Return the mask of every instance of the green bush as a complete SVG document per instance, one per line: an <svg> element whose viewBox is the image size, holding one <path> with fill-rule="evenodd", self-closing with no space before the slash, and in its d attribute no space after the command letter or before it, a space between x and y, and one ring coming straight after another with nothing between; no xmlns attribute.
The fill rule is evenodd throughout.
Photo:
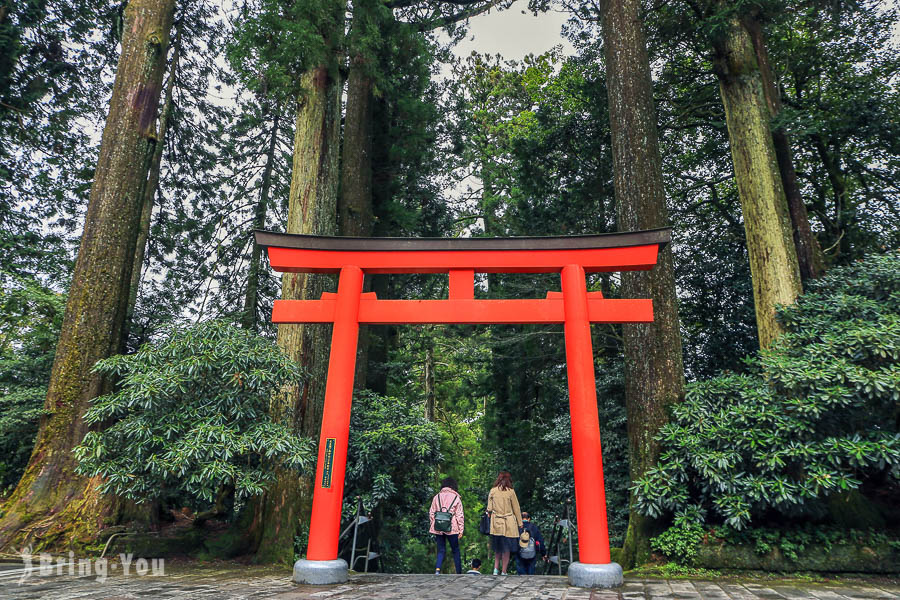
<svg viewBox="0 0 900 600"><path fill-rule="evenodd" d="M865 481L879 481L882 494L897 496L900 477L900 440L898 433L898 407L900 399L900 253L891 253L832 270L826 277L813 283L796 304L779 310L779 319L787 331L773 347L749 361L749 374L727 374L688 386L685 402L674 407L671 422L658 433L664 448L657 467L633 485L639 510L652 517L700 507L691 513L701 523L704 517L737 528L790 518L799 521L826 516L828 495L860 488Z"/></svg>
<svg viewBox="0 0 900 600"><path fill-rule="evenodd" d="M433 492L431 486L442 458L440 427L425 418L423 406L414 399L384 396L363 389L355 394L352 411L343 510L344 522L352 521L357 507L356 499L361 497L365 510L375 516L372 524L381 556L378 568L385 571L406 572L429 572L433 565L423 571L421 566L434 558L428 558L429 550L434 551L428 531L428 512Z"/></svg>
<svg viewBox="0 0 900 600"><path fill-rule="evenodd" d="M703 539L706 532L702 525L703 519L702 511L696 506L690 506L685 509L677 512L673 521L673 525L657 537L652 538L651 543L652 548L671 558L676 558L680 563L689 565L693 563L697 553L697 548Z"/></svg>
<svg viewBox="0 0 900 600"><path fill-rule="evenodd" d="M201 509L232 494L235 502L261 493L274 478L275 464L302 470L313 463L312 441L295 435L286 425L274 422L268 415L269 400L286 384L300 381L300 370L277 346L250 332L221 321L209 321L184 329L173 328L162 342L144 345L136 354L114 356L96 363L95 370L119 382L119 390L96 399L84 418L87 423L102 427L89 433L75 450L79 473L103 478L99 489L139 501L170 495Z"/></svg>
<svg viewBox="0 0 900 600"><path fill-rule="evenodd" d="M30 457L44 403L65 306L65 296L45 287L36 280L0 270L0 494L10 490L18 481Z"/></svg>

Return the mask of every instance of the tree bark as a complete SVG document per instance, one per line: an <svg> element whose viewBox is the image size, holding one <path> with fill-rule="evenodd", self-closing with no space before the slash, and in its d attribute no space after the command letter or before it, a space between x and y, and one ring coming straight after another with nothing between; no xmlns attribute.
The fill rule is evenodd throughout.
<svg viewBox="0 0 900 600"><path fill-rule="evenodd" d="M346 236L371 237L373 228L372 178L373 109L372 102L373 80L365 71L366 67L363 57L355 57L352 62L348 78L348 86L343 138L341 183L341 192L339 200L339 214L340 234Z"/></svg>
<svg viewBox="0 0 900 600"><path fill-rule="evenodd" d="M171 113L173 92L179 63L181 46L180 32L176 32L173 48L173 52L156 139L146 178L141 193L143 199L140 220L138 236L135 249L134 265L132 269L127 312L126 317L126 327L128 331L132 328L132 321L140 286L142 271L150 229L152 213L159 184L161 161L168 124ZM123 339L123 343L128 341Z"/></svg>
<svg viewBox="0 0 900 600"><path fill-rule="evenodd" d="M785 193L792 225L793 238L798 260L801 280L805 281L821 276L825 270L822 250L811 228L807 209L801 194L794 165L789 136L782 126L772 129L772 138L782 184ZM781 111L782 105L780 95L773 77L762 27L758 19L753 16L749 16L743 21L752 40L758 64L767 106L772 119L776 118Z"/></svg>
<svg viewBox="0 0 900 600"><path fill-rule="evenodd" d="M326 65L304 73L301 80L302 92L298 103L288 215L287 232L320 235L336 235L341 81L334 77ZM278 419L289 418L298 434L318 438L322 415L330 340L330 326L319 324L285 324L278 327L277 344L308 373L304 385L287 389L272 405L274 417ZM256 561L293 564L293 537L300 535L303 524L308 522L312 502L313 474L298 475L290 470L278 470L276 481L265 494L258 506L250 531L257 541ZM285 273L282 279L282 299L317 299L331 284L331 279L323 275Z"/></svg>
<svg viewBox="0 0 900 600"><path fill-rule="evenodd" d="M372 185L373 103L373 80L366 72L366 63L363 55L352 58L348 79L347 99L344 126L342 156L341 189L338 204L339 231L341 236L371 237L374 228ZM356 365L355 388L364 388L366 384L369 340L369 326L360 326ZM354 27L359 27L358 21L363 19L359 11L366 9L355 6L354 15ZM365 291L371 291L371 277L366 277Z"/></svg>
<svg viewBox="0 0 900 600"><path fill-rule="evenodd" d="M741 202L752 278L757 326L760 346L766 348L781 335L782 329L775 317L776 305L793 303L802 290L797 255L793 241L790 217L773 144L769 113L754 47L748 31L736 17L731 17L727 31L715 45L714 67L719 80L729 136L736 181Z"/></svg>
<svg viewBox="0 0 900 600"><path fill-rule="evenodd" d="M107 384L91 370L96 361L109 356L119 348L127 307L142 201L140 191L146 177L147 156L152 149L168 41L174 12L174 0L131 0L125 10L126 24L112 96L65 313L37 439L22 479L4 506L4 516L0 524L0 547L12 549L20 544L34 544L34 550L66 544L76 548L92 541L99 530L119 518L117 501L96 491L97 482L77 475L71 449L81 441L87 429L82 417L92 400L105 391Z"/></svg>
<svg viewBox="0 0 900 600"><path fill-rule="evenodd" d="M274 165L276 158L277 141L280 128L279 116L276 112L272 122L270 138L266 154L266 163L262 177L260 196L255 212L253 226L255 230L264 229L267 215ZM241 322L243 328L257 331L258 294L261 266L261 258L262 248L254 242L250 260L243 312Z"/></svg>
<svg viewBox="0 0 900 600"><path fill-rule="evenodd" d="M620 232L669 226L663 180L649 62L640 15L640 0L604 0L601 4L601 17L605 52L618 226ZM660 254L657 266L649 272L627 272L622 274L623 298L653 298L655 319L654 323L623 326L625 352L625 390L631 479L635 480L656 464L661 447L653 437L668 420L667 407L683 399L684 383L681 343L671 246L667 246ZM650 553L649 540L657 528L655 521L638 513L632 508L622 554L623 568L648 561Z"/></svg>

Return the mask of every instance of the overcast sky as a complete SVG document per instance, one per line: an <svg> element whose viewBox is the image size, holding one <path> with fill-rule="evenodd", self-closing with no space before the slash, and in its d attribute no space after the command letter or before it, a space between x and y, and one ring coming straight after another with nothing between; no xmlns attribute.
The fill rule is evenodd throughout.
<svg viewBox="0 0 900 600"><path fill-rule="evenodd" d="M561 36L561 28L567 17L566 13L552 11L535 17L527 10L527 0L519 0L509 9L480 15L471 19L467 38L456 47L454 51L459 56L468 56L474 49L483 54L500 54L506 59L519 60L529 53L542 54L556 45L563 45L566 55L574 52L570 43ZM895 27L893 38L895 45L900 46L900 26ZM886 10L895 5L896 0L880 0L882 5Z"/></svg>
<svg viewBox="0 0 900 600"><path fill-rule="evenodd" d="M557 45L562 45L567 54L572 53L573 49L570 43L561 36L561 27L567 18L566 14L553 11L534 16L527 9L527 0L518 0L510 9L495 11L472 18L470 22L468 36L453 51L459 56L468 56L474 49L482 54L500 54L506 59L519 60L528 54L542 54Z"/></svg>

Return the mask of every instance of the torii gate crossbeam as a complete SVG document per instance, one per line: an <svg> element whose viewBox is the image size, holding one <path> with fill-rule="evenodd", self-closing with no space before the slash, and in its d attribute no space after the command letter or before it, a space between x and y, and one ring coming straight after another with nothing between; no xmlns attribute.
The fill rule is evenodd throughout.
<svg viewBox="0 0 900 600"><path fill-rule="evenodd" d="M347 580L347 565L337 557L359 324L564 324L579 542L579 562L570 566L570 581L574 570L578 584L604 588L621 583L621 568L610 561L605 495L590 323L640 323L653 321L652 299L607 299L586 289L585 273L651 269L656 264L659 250L670 240L670 229L589 236L529 238L345 238L256 232L256 242L267 248L272 269L282 272L339 273L338 293L326 293L318 300L276 300L273 312L274 323L334 323L319 447L307 557L296 564L294 580L303 583L330 583ZM446 300L389 300L362 291L365 273L449 273L449 292ZM549 291L543 299L475 299L474 294L474 273L561 273L561 291Z"/></svg>

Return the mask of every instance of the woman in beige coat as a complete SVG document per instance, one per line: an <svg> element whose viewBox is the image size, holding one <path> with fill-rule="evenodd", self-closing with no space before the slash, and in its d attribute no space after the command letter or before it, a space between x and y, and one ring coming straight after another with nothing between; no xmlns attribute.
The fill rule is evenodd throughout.
<svg viewBox="0 0 900 600"><path fill-rule="evenodd" d="M493 575L497 575L502 563L502 571L498 573L506 576L510 553L518 551L520 530L523 526L521 512L516 494L512 486L512 479L509 471L500 471L488 497L487 510L490 514L491 518L490 536L492 549L495 555Z"/></svg>

